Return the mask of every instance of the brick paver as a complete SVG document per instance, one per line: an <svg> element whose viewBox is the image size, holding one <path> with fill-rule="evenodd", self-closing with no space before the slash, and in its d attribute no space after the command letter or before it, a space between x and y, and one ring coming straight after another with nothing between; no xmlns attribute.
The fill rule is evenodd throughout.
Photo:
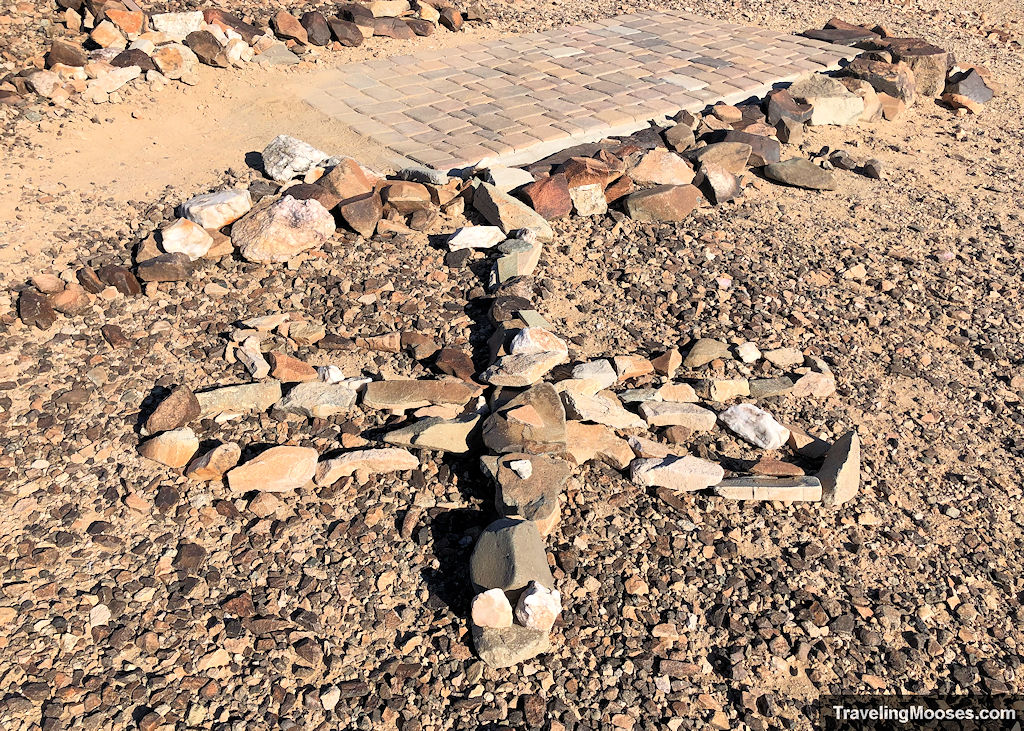
<svg viewBox="0 0 1024 731"><path fill-rule="evenodd" d="M735 103L766 94L776 84L790 82L808 71L829 69L856 55L853 49L758 28L719 22L681 11L639 13L536 33L348 65L306 97L313 106L394 151L397 158L443 169L459 169L484 164L522 164L573 145L637 131L650 119L684 110L698 111L715 102Z"/></svg>

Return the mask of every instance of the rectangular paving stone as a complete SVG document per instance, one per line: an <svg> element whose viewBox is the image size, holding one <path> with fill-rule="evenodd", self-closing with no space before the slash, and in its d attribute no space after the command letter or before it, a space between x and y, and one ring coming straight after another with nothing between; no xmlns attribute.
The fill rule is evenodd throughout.
<svg viewBox="0 0 1024 731"><path fill-rule="evenodd" d="M640 130L653 118L684 110L696 112L715 102L737 103L768 92L774 85L792 82L803 73L834 68L857 54L854 49L772 31L716 21L680 11L649 11L486 42L472 42L454 48L423 51L341 67L333 78L308 93L306 103L395 152L395 165L415 163L447 170L498 164L524 164L573 145Z"/></svg>

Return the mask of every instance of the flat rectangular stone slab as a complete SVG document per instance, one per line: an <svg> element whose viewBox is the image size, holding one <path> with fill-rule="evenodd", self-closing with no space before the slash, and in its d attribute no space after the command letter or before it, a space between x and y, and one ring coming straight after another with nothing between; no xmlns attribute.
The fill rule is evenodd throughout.
<svg viewBox="0 0 1024 731"><path fill-rule="evenodd" d="M857 53L856 49L763 29L719 22L680 11L636 13L575 26L348 65L337 70L335 77L310 93L306 100L316 108L395 152L396 158L446 170L484 165L528 163L573 145L640 130L652 118L685 110L696 111L716 102L734 103L767 94L775 84L790 82L807 72L831 69Z"/></svg>

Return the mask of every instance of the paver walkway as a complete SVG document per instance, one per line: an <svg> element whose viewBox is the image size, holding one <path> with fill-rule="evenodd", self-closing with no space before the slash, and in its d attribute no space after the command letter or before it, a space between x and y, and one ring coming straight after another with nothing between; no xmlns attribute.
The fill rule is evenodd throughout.
<svg viewBox="0 0 1024 731"><path fill-rule="evenodd" d="M349 65L337 71L335 78L306 97L312 105L410 160L441 169L462 168L480 164L522 164L576 144L635 131L657 116L699 110L718 101L734 103L765 94L777 83L790 82L805 72L833 68L856 53L854 49L763 29L720 22L681 12L645 12L497 40Z"/></svg>

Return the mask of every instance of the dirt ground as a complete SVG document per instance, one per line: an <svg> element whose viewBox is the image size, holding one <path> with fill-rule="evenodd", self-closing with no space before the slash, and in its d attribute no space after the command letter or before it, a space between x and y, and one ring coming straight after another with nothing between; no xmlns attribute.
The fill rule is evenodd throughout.
<svg viewBox="0 0 1024 731"><path fill-rule="evenodd" d="M581 359L682 347L700 336L797 348L825 359L837 377L838 393L822 402L780 400L771 407L778 416L830 440L855 427L865 444L861 494L845 507L741 505L689 494L670 505L602 465L589 465L571 482L559 531L548 541L567 606L553 651L513 672L484 669L473 657L467 630L466 560L491 506L474 460L424 458L420 471L283 499L269 515L256 516L245 502L138 459L138 416L177 382L197 389L246 379L241 366L223 359L227 324L264 312L299 311L347 338L412 329L453 347L479 347L485 304L478 268L447 269L442 251L422 235L367 242L349 236L293 269L252 266L236 260L205 264L193 280L158 287L152 296L106 302L43 333L4 319L1 346L0 547L0 718L12 728L402 728L542 728L546 729L811 728L814 698L831 693L1019 693L1022 686L1021 472L1024 465L1022 270L1024 264L1022 86L1024 13L1018 4L989 2L798 2L668 3L718 18L790 31L820 25L832 15L924 38L992 70L1003 88L981 116L962 116L926 100L895 122L812 130L794 155L828 147L883 161L882 181L842 172L838 191L811 192L760 184L735 203L701 210L683 225L640 224L615 216L558 222L535 279L536 302ZM119 106L19 111L0 147L0 280L9 297L37 271L59 272L79 261L129 261L131 247L191 195L254 178L245 158L282 132L385 169L388 156L299 103L303 89L343 62L656 7L656 3L491 3L486 28L333 54L306 69L204 71L199 86L130 96ZM328 452L346 435L387 425L386 415L308 422L263 414L203 427L201 439L232 439L244 444L299 443ZM294 354L314 363L344 362L346 374L424 376L430 371L404 354L338 353L310 347ZM686 445L694 455L738 461L756 458L756 451L719 434ZM98 333L104 323L118 323L133 345L113 351ZM257 607L241 622L222 607L241 592ZM99 604L112 609L110 625L90 635L90 611ZM340 705L326 714L319 696L328 685L343 689ZM198 568L181 561L186 543L206 550ZM724 375L777 375L732 362ZM664 661L682 663L666 687Z"/></svg>

